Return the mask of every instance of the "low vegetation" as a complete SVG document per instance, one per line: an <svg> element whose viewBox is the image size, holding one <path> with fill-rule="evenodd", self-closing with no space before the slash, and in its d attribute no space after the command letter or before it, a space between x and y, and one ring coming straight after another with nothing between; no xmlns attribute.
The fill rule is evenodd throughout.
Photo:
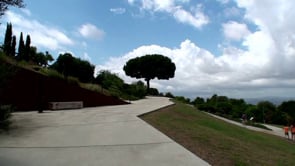
<svg viewBox="0 0 295 166"><path fill-rule="evenodd" d="M174 106L155 112L145 115L141 118L149 123L192 152L206 161L213 165L243 165L247 166L258 165L295 165L295 145L294 143L283 138L258 132L251 131L225 122L214 118L200 111L193 107L177 102Z"/></svg>
<svg viewBox="0 0 295 166"><path fill-rule="evenodd" d="M277 106L272 103L268 101L262 101L255 105L246 103L243 99L237 99L229 98L226 96L219 96L215 94L210 98L205 99L200 97L196 97L192 102L190 102L184 98L180 98L180 101L192 104L201 110L216 114L235 121L241 121L243 115L248 121L251 117L253 122L274 124L283 125L292 125L295 121L295 114L293 110L295 109L295 101L287 101L282 103L281 105ZM251 124L257 124L253 123Z"/></svg>
<svg viewBox="0 0 295 166"><path fill-rule="evenodd" d="M6 131L9 130L9 125L11 124L10 117L11 119L11 114L13 111L13 107L10 105L0 105L0 129L2 129Z"/></svg>

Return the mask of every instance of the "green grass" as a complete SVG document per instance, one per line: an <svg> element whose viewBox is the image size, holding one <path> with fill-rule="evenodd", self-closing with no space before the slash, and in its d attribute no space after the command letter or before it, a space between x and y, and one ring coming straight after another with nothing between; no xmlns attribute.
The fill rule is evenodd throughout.
<svg viewBox="0 0 295 166"><path fill-rule="evenodd" d="M198 111L194 108L177 102L176 105L144 116L142 118L149 123L188 149L213 165L283 165L295 165L295 144L283 138L253 131L230 124L214 118L202 112Z"/></svg>

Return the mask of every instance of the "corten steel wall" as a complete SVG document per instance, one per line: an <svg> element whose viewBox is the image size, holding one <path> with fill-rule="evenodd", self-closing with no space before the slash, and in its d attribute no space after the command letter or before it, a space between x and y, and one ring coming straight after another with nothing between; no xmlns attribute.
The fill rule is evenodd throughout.
<svg viewBox="0 0 295 166"><path fill-rule="evenodd" d="M11 80L5 82L4 86L0 87L0 104L10 104L16 107L18 111L36 110L42 105L43 109L48 109L48 102L80 101L84 101L83 102L84 107L89 107L110 105L114 105L127 104L126 102L119 99L115 97L109 96L104 95L96 92L85 89L77 85L69 83L65 80L57 78L48 77L39 73L21 68L13 67L16 68L14 72ZM4 65L1 62L0 65Z"/></svg>

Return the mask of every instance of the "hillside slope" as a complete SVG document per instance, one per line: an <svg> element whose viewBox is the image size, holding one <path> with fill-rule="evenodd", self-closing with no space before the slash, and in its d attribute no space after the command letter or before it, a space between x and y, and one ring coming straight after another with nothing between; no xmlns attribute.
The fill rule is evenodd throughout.
<svg viewBox="0 0 295 166"><path fill-rule="evenodd" d="M16 110L21 111L33 110L37 110L41 105L43 109L48 109L48 102L52 102L54 101L58 102L71 101L83 101L84 107L92 107L97 106L112 105L127 104L126 102L119 99L115 97L109 96L102 94L89 90L82 88L78 84L69 83L65 80L57 78L47 76L34 71L12 65L2 61L0 65L6 65L12 72L11 79L5 81L3 85L1 85L0 90L0 104L10 104L16 107Z"/></svg>

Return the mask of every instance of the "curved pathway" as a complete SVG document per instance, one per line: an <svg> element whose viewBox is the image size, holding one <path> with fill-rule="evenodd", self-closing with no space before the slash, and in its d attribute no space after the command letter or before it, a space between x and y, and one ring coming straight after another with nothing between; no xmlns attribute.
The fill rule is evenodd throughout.
<svg viewBox="0 0 295 166"><path fill-rule="evenodd" d="M257 131L265 133L274 135L282 137L285 137L283 129L281 128L276 127L271 125L266 124L262 124L272 130L268 130L264 129L251 126L245 125L241 123L231 120L215 115L207 112L204 112L214 117L222 120L235 125L249 129L255 131Z"/></svg>
<svg viewBox="0 0 295 166"><path fill-rule="evenodd" d="M81 165L96 166L100 165L107 166L155 166L153 165L162 166L185 166L210 165L178 144L137 117L139 115L173 104L166 98L162 98L148 97L147 99L136 101L131 104L127 105L87 108L76 110L52 111L45 111L45 113L39 114L35 112L13 113L13 128L9 134L0 133L0 165L43 166L57 165L61 166L66 165Z"/></svg>

